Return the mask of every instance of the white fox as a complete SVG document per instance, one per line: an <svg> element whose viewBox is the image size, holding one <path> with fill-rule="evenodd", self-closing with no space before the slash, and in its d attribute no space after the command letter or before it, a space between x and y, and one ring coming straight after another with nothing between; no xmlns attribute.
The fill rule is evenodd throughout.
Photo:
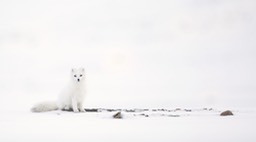
<svg viewBox="0 0 256 142"><path fill-rule="evenodd" d="M81 69L72 69L71 72L71 79L69 83L63 90L60 94L57 100L58 101L48 102L42 102L37 104L32 107L31 111L34 112L42 112L56 110L60 109L61 110L68 110L72 109L75 112L85 112L85 110L83 107L84 100L85 94L85 72L84 68L79 68Z"/></svg>

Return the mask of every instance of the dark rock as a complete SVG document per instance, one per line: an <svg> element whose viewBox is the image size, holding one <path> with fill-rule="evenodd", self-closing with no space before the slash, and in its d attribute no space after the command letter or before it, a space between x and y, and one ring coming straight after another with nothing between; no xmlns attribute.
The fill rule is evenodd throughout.
<svg viewBox="0 0 256 142"><path fill-rule="evenodd" d="M143 116L148 117L150 116L144 113L143 113L139 115Z"/></svg>
<svg viewBox="0 0 256 142"><path fill-rule="evenodd" d="M98 109L93 109L95 108L91 109L85 109L86 112L98 112Z"/></svg>
<svg viewBox="0 0 256 142"><path fill-rule="evenodd" d="M106 109L106 111L110 112L117 111L115 109Z"/></svg>
<svg viewBox="0 0 256 142"><path fill-rule="evenodd" d="M181 108L176 108L175 111L181 111Z"/></svg>
<svg viewBox="0 0 256 142"><path fill-rule="evenodd" d="M185 109L186 112L192 112L192 110L190 109Z"/></svg>
<svg viewBox="0 0 256 142"><path fill-rule="evenodd" d="M71 108L67 109L62 109L62 111L73 111L73 109Z"/></svg>
<svg viewBox="0 0 256 142"><path fill-rule="evenodd" d="M208 111L206 110L211 111L214 109L212 108L204 108L202 109Z"/></svg>
<svg viewBox="0 0 256 142"><path fill-rule="evenodd" d="M235 115L229 110L225 110L227 111L223 111L220 115L221 116L226 116Z"/></svg>
<svg viewBox="0 0 256 142"><path fill-rule="evenodd" d="M135 112L137 110L133 109L125 109L122 111L131 112Z"/></svg>
<svg viewBox="0 0 256 142"><path fill-rule="evenodd" d="M123 117L121 113L122 112L118 112L112 116L114 117L112 118L118 119L122 119Z"/></svg>

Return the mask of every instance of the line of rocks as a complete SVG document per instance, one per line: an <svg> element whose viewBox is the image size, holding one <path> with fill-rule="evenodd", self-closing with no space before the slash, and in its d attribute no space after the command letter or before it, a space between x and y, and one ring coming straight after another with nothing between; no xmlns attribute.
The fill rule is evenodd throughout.
<svg viewBox="0 0 256 142"><path fill-rule="evenodd" d="M172 112L181 111L192 112L192 110L190 109L183 109L183 110L178 108L176 109L171 110L173 109L141 109L137 108L133 109L115 109L99 108L85 108L85 111L88 112L115 112L119 111L128 112L146 112L150 111L155 112ZM65 111L74 111L71 109L64 109L66 110L62 110Z"/></svg>
<svg viewBox="0 0 256 142"><path fill-rule="evenodd" d="M122 111L123 112L132 113L136 113L132 115L135 116L140 116L149 117L150 115L143 112L161 112L157 115L159 116L172 117L178 117L181 115L165 114L162 112L172 112L183 111L187 112L198 111L213 111L213 109L212 108L194 109L195 110L189 109L182 109L178 108L174 109L141 109L137 108L133 109L117 109L99 108L85 108L85 111L88 112L96 112L94 113L101 112L116 112L113 116L113 118L118 119L122 119L123 117ZM227 110L220 113L220 116L230 116L234 115L231 110ZM72 109L68 109L70 110L62 110L65 111L72 111Z"/></svg>

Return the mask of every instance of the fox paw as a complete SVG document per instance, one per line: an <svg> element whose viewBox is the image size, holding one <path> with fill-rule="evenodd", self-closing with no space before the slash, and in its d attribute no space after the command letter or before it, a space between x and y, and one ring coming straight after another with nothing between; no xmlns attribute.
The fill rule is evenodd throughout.
<svg viewBox="0 0 256 142"><path fill-rule="evenodd" d="M85 112L85 109L80 109L80 112Z"/></svg>

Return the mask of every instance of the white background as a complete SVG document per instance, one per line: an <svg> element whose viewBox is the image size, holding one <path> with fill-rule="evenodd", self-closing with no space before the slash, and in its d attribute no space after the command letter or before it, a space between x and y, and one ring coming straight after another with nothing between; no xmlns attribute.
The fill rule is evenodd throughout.
<svg viewBox="0 0 256 142"><path fill-rule="evenodd" d="M46 142L56 141L97 142L107 141L116 142L148 142L152 141L171 142L206 142L226 141L239 142L255 142L256 120L255 102L256 84L256 66L256 40L256 2L252 0L128 0L41 0L0 0L0 141L7 142L33 141ZM30 108L36 103L46 100L54 100L69 79L71 67L82 67L86 68L87 89L86 108L100 107L109 108L164 108L169 109L182 108L176 112L168 112L173 115L182 113L181 117L165 117L161 115L149 117L137 116L123 112L124 118L120 120L112 119L114 112L108 113L77 113L57 111L42 113L31 113ZM220 112L230 108L235 115L228 117L219 117ZM201 109L213 107L212 111ZM191 112L182 111L192 108ZM200 108L198 112L195 108Z"/></svg>
<svg viewBox="0 0 256 142"><path fill-rule="evenodd" d="M0 100L1 108L24 108L28 110L34 103L44 100L54 100L69 79L69 73L72 67L85 67L87 74L87 94L86 107L167 107L171 108L182 107L202 107L223 106L231 108L236 107L255 107L256 79L256 55L255 41L256 33L256 3L252 0L178 0L171 1L165 0L133 0L125 1L107 0L85 0L70 1L64 0L46 0L42 1L26 0L0 1Z"/></svg>

